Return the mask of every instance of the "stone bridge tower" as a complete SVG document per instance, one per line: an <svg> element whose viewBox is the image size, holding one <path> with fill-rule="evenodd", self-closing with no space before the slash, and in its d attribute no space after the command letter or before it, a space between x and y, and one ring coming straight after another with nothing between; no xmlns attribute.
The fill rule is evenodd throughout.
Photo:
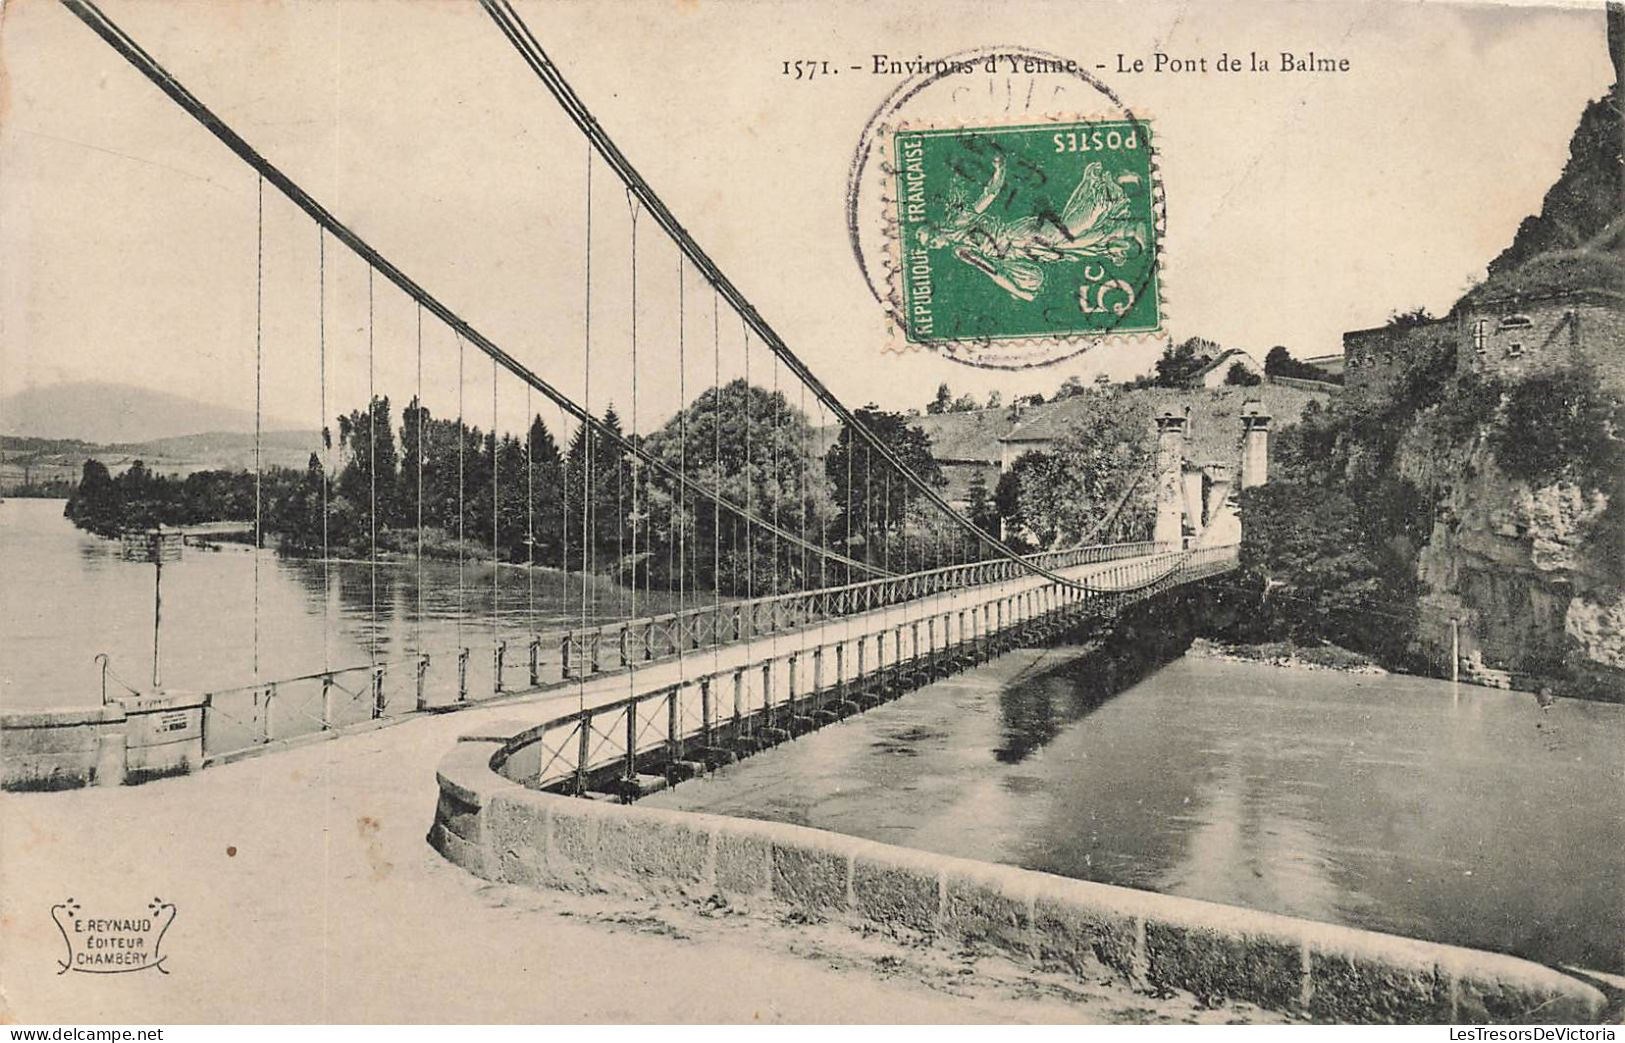
<svg viewBox="0 0 1625 1043"><path fill-rule="evenodd" d="M1241 418L1243 428L1240 488L1247 489L1263 484L1268 480L1268 455L1269 427L1272 417L1263 411L1263 404L1255 399L1242 403Z"/></svg>
<svg viewBox="0 0 1625 1043"><path fill-rule="evenodd" d="M1156 417L1157 432L1156 485L1156 517L1152 540L1160 544L1170 544L1176 548L1182 546L1184 531L1184 495L1183 476L1187 420L1185 416L1168 412Z"/></svg>

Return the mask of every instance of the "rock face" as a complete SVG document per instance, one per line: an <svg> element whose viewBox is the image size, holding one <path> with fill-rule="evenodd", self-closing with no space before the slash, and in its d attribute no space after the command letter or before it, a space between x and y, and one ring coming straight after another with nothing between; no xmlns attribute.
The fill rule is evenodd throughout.
<svg viewBox="0 0 1625 1043"><path fill-rule="evenodd" d="M1508 477L1497 468L1489 450L1477 441L1441 456L1418 437L1405 444L1400 467L1411 476L1435 479L1454 469L1456 480L1443 483L1446 490L1428 543L1419 556L1419 576L1428 592L1421 600L1420 638L1431 659L1448 665L1452 618L1459 621L1461 656L1513 674L1514 683L1527 687L1550 684L1562 692L1625 700L1625 600L1598 551L1608 541L1595 539L1595 525L1610 503L1607 495L1564 481L1536 488Z"/></svg>
<svg viewBox="0 0 1625 1043"><path fill-rule="evenodd" d="M1625 474L1590 491L1554 473L1537 485L1514 479L1497 467L1482 426L1465 439L1434 407L1410 417L1399 437L1395 463L1405 479L1439 497L1433 530L1417 561L1425 593L1420 600L1419 642L1432 659L1448 670L1454 620L1459 621L1460 655L1525 688L1548 684L1560 691L1625 702L1625 591L1621 588L1625 540L1617 508L1606 518L1611 498L1625 494ZM1541 301L1564 300L1563 311L1588 314L1593 298L1604 301L1602 321L1586 327L1592 340L1588 360L1604 387L1613 387L1624 352L1625 247L1617 219L1625 205L1625 164L1621 160L1621 85L1617 80L1610 94L1588 104L1572 136L1566 169L1544 198L1540 212L1523 221L1510 247L1488 264L1489 280L1457 303L1451 315L1471 317L1472 309L1495 294L1533 308ZM1613 3L1608 10L1608 40L1618 76L1625 58L1625 8ZM1464 367L1478 353L1464 324L1454 347ZM1494 367L1501 376L1515 378L1525 368L1502 359ZM1550 432L1527 430L1522 437L1538 441ZM1590 291L1584 301L1562 295ZM1509 325L1528 316L1511 315Z"/></svg>

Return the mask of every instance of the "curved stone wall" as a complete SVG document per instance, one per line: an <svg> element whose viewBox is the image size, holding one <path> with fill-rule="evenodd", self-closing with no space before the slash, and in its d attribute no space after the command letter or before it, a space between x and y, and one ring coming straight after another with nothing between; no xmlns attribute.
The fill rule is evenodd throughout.
<svg viewBox="0 0 1625 1043"><path fill-rule="evenodd" d="M497 772L524 745L523 724L486 729L458 744L439 765L439 801L428 841L449 860L488 880L531 886L767 898L816 912L936 939L988 945L1027 965L1068 966L1082 975L1109 973L1136 985L1182 989L1204 997L1225 996L1333 1022L1467 1023L1595 1022L1605 1007L1604 994L1575 978L1522 959L912 850L792 825L557 796L528 789Z"/></svg>

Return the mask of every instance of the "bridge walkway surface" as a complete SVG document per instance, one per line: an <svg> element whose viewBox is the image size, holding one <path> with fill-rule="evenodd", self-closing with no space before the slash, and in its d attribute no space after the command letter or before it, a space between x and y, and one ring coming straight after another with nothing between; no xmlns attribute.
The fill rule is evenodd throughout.
<svg viewBox="0 0 1625 1043"><path fill-rule="evenodd" d="M490 884L445 861L423 839L438 794L434 766L461 734L516 715L513 703L414 719L142 786L0 794L0 905L8 944L0 945L1 1016L24 1023L333 1022L1038 1022L1282 1020L1282 1016L1238 1005L1203 1010L1190 995L1154 999L1126 987L1021 971L1000 958L904 947L863 937L844 925L789 922L773 910L634 900ZM61 947L49 908L69 897L95 916L140 915L155 896L176 904L176 920L161 942L169 974L63 975L49 955ZM974 671L992 681L1021 672L1037 653L1017 651Z"/></svg>

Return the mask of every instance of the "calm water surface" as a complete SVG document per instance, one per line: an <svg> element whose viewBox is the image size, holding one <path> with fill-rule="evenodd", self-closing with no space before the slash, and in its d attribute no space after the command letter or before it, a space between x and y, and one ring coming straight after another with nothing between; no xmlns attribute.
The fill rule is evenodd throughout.
<svg viewBox="0 0 1625 1043"><path fill-rule="evenodd" d="M1533 697L1415 678L1300 671L1190 657L1179 659L1117 695L1103 696L1092 667L1056 652L1006 686L1016 656L918 693L651 799L655 804L797 823L911 847L1100 881L1616 971L1625 967L1625 707L1564 700L1542 713Z"/></svg>
<svg viewBox="0 0 1625 1043"><path fill-rule="evenodd" d="M521 676L528 632L582 621L581 576L507 566L494 570L486 563L445 561L383 563L279 560L274 552L227 545L218 550L188 546L181 561L163 566L162 679L167 690L213 690L254 681L257 650L259 678L274 679L406 655L419 647L437 654L437 671L450 671L457 647L472 646L470 690L489 692L489 654L493 633L517 645L510 661ZM101 700L96 653L108 653L115 676L144 688L151 682L154 566L122 560L118 543L78 531L62 515L62 500L10 499L0 504L0 707L11 709L95 705ZM630 612L630 592L596 580L589 588L588 614L610 619ZM671 595L640 596L638 612L672 608ZM258 612L254 607L258 558Z"/></svg>

